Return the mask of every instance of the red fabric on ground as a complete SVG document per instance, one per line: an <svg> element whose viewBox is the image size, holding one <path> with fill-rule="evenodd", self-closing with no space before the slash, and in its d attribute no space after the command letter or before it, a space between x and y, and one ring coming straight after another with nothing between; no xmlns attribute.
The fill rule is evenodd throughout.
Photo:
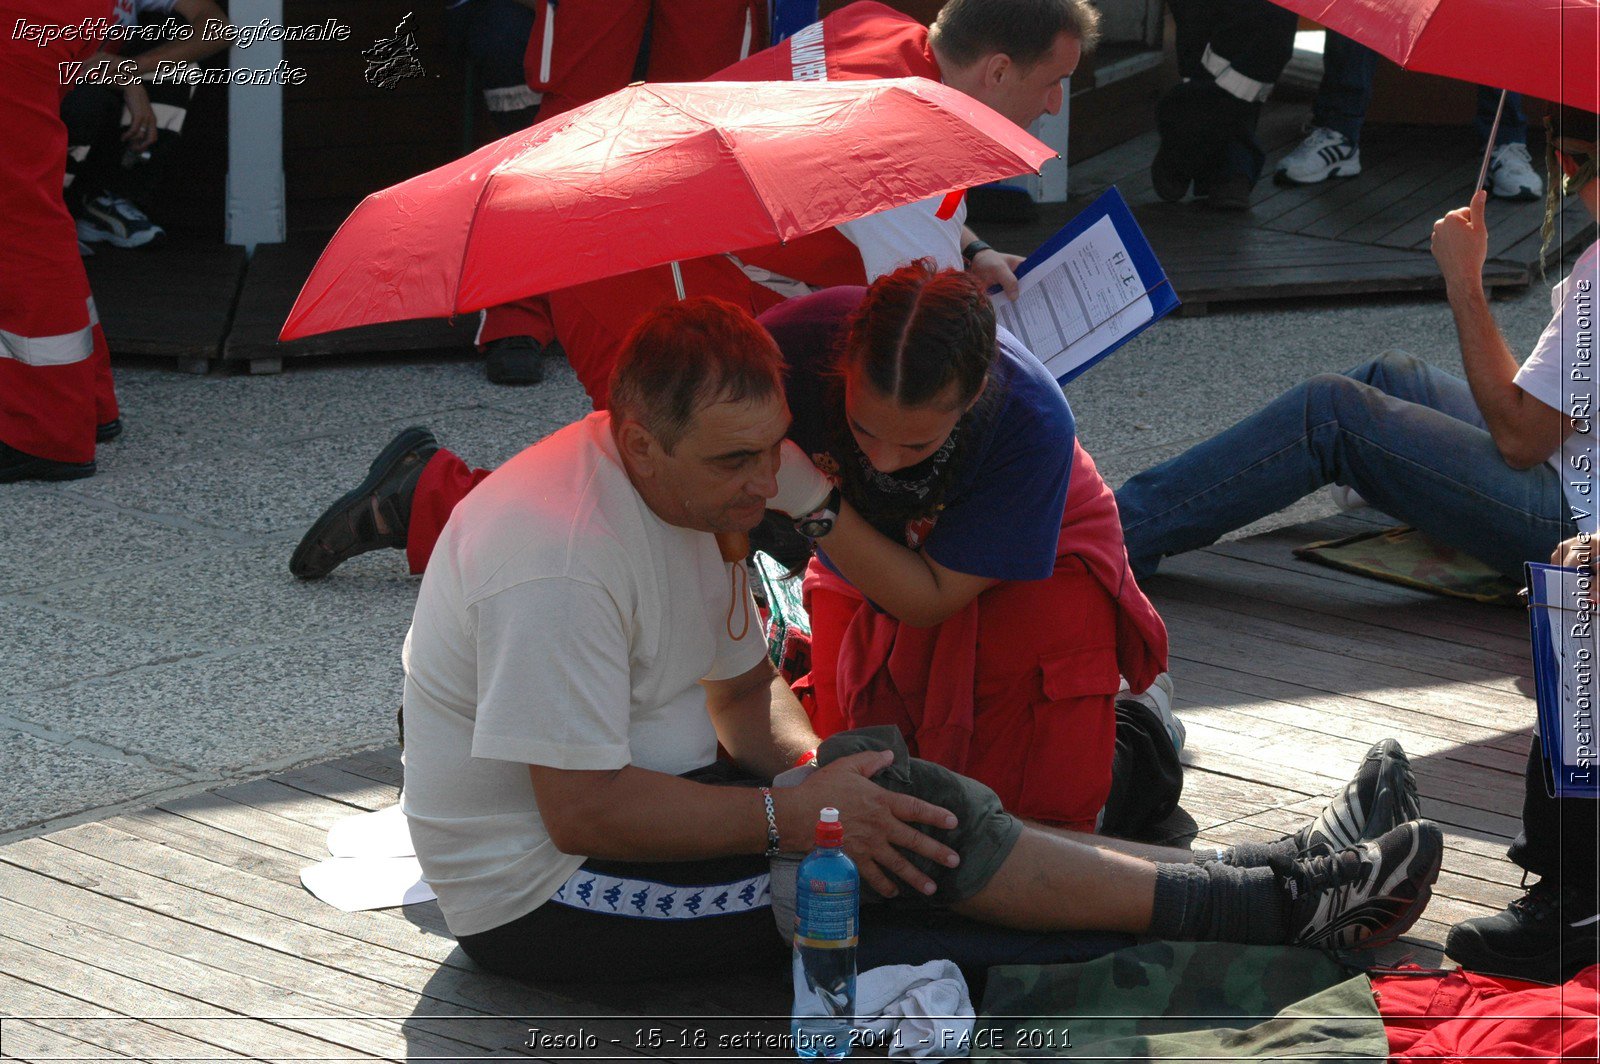
<svg viewBox="0 0 1600 1064"><path fill-rule="evenodd" d="M1166 627L1129 573L1113 495L1077 443L1054 574L1047 580L1001 582L938 627L916 629L870 607L847 581L813 561L805 578L805 594L813 630L814 729L824 737L844 728L893 723L906 735L910 751L979 780L995 790L1008 810L1025 817L1091 831L1109 790L1119 672L1140 691L1166 666Z"/></svg>
<svg viewBox="0 0 1600 1064"><path fill-rule="evenodd" d="M94 458L95 426L117 417L106 339L95 320L87 276L78 252L74 224L62 198L68 133L58 111L66 89L59 64L85 59L97 49L93 41L55 41L48 45L18 38L10 29L19 21L58 26L111 15L111 0L0 0L0 20L8 29L0 35L0 124L7 145L0 155L0 214L5 217L6 235L0 242L0 329L11 338L0 337L0 441L32 455L75 464Z"/></svg>
<svg viewBox="0 0 1600 1064"><path fill-rule="evenodd" d="M1388 1035L1392 1060L1462 1062L1490 1058L1546 1061L1596 1059L1600 1021L1600 966L1590 966L1565 984L1551 986L1457 970L1442 972L1414 969L1414 974L1383 975L1372 978L1374 995Z"/></svg>
<svg viewBox="0 0 1600 1064"><path fill-rule="evenodd" d="M431 457L420 475L412 499L406 550L409 571L414 575L424 573L433 549L455 505L493 471L468 467L455 453L442 448Z"/></svg>

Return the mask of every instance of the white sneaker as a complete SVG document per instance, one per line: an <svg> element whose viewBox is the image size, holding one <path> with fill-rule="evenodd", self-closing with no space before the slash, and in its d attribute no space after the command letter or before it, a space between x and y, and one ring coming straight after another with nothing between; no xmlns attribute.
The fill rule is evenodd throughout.
<svg viewBox="0 0 1600 1064"><path fill-rule="evenodd" d="M1355 176L1361 172L1359 149L1342 134L1325 127L1315 127L1301 143L1278 163L1276 175L1279 179L1296 184L1318 183L1330 177L1344 177Z"/></svg>
<svg viewBox="0 0 1600 1064"><path fill-rule="evenodd" d="M1325 493L1338 509L1342 511L1348 511L1371 506L1356 490L1345 485L1330 483L1324 489Z"/></svg>
<svg viewBox="0 0 1600 1064"><path fill-rule="evenodd" d="M1174 682L1169 672L1164 672L1158 675L1147 690L1125 696L1139 702L1152 710L1162 722L1176 751L1181 753L1186 740L1186 728L1171 708L1174 689ZM1118 700L1122 700L1122 693L1131 691L1126 679L1122 677Z"/></svg>
<svg viewBox="0 0 1600 1064"><path fill-rule="evenodd" d="M1544 188L1541 178L1534 170L1528 148L1524 143L1506 143L1496 149L1491 157L1489 172L1489 188L1492 196L1504 199L1529 201L1541 198Z"/></svg>

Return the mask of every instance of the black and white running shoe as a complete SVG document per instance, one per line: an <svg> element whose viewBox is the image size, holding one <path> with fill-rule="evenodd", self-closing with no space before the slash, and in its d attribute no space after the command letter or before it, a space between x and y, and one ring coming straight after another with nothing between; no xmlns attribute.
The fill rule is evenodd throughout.
<svg viewBox="0 0 1600 1064"><path fill-rule="evenodd" d="M1355 775L1314 820L1291 836L1301 857L1322 856L1378 838L1395 827L1420 817L1420 802L1409 760L1398 742L1392 738L1379 741L1369 749Z"/></svg>
<svg viewBox="0 0 1600 1064"><path fill-rule="evenodd" d="M109 192L105 192L83 203L76 224L79 243L107 242L119 248L133 248L146 246L163 238L166 231L152 222L133 202Z"/></svg>
<svg viewBox="0 0 1600 1064"><path fill-rule="evenodd" d="M1272 865L1289 898L1288 944L1322 949L1373 949L1390 943L1412 926L1427 905L1443 859L1443 833L1436 823L1418 820L1397 827L1376 840L1329 855L1276 862Z"/></svg>
<svg viewBox="0 0 1600 1064"><path fill-rule="evenodd" d="M1343 135L1325 126L1312 129L1302 142L1279 162L1274 176L1279 183L1300 184L1318 183L1330 177L1344 177L1357 176L1361 171L1360 150Z"/></svg>

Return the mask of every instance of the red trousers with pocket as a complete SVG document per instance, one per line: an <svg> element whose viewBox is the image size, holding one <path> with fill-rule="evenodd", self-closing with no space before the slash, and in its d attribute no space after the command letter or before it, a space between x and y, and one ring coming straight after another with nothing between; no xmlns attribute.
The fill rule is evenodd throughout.
<svg viewBox="0 0 1600 1064"><path fill-rule="evenodd" d="M107 347L77 245L74 224L62 197L68 133L59 113L65 90L59 64L83 59L95 50L94 42L56 41L46 47L11 32L18 21L57 25L110 16L111 0L0 0L0 125L6 144L0 152L0 216L5 217L6 233L0 244L0 442L31 455L68 463L84 463L94 459L96 426L118 417Z"/></svg>

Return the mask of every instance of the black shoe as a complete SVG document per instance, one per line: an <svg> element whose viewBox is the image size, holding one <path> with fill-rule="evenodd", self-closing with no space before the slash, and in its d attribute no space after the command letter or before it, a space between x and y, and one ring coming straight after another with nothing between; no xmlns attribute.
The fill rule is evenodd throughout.
<svg viewBox="0 0 1600 1064"><path fill-rule="evenodd" d="M96 472L96 463L92 460L86 463L72 463L44 458L28 454L0 442L0 483L9 483L28 480L55 481L79 479L91 476Z"/></svg>
<svg viewBox="0 0 1600 1064"><path fill-rule="evenodd" d="M1547 983L1565 982L1587 966L1600 962L1600 906L1593 892L1562 890L1542 879L1499 914L1464 921L1449 930L1443 951L1464 968L1485 973Z"/></svg>
<svg viewBox="0 0 1600 1064"><path fill-rule="evenodd" d="M1245 211L1249 209L1253 183L1242 174L1229 174L1210 179L1207 183L1207 194L1204 201L1211 209L1224 211Z"/></svg>
<svg viewBox="0 0 1600 1064"><path fill-rule="evenodd" d="M406 545L412 496L423 469L438 447L437 439L423 427L409 427L397 435L372 463L363 482L327 509L310 528L292 554L289 565L292 574L304 580L324 577L342 562L360 554L385 547L403 549Z"/></svg>
<svg viewBox="0 0 1600 1064"><path fill-rule="evenodd" d="M484 348L486 377L492 383L511 386L525 386L539 383L545 378L540 344L532 338L524 336L502 338L491 342Z"/></svg>
<svg viewBox="0 0 1600 1064"><path fill-rule="evenodd" d="M1437 823L1418 819L1394 829L1377 840L1327 856L1277 862L1272 865L1289 897L1288 944L1324 949L1373 949L1390 943L1412 926L1427 904L1443 860L1443 834Z"/></svg>
<svg viewBox="0 0 1600 1064"><path fill-rule="evenodd" d="M1192 177L1176 160L1173 153L1162 147L1157 150L1152 160L1150 173L1155 192L1164 202L1178 202L1184 199L1190 189Z"/></svg>
<svg viewBox="0 0 1600 1064"><path fill-rule="evenodd" d="M106 443L115 440L123 433L123 425L119 417L97 426L96 431L96 443Z"/></svg>
<svg viewBox="0 0 1600 1064"><path fill-rule="evenodd" d="M1296 849L1302 857L1324 856L1380 837L1396 827L1420 816L1420 803L1413 774L1407 757L1397 740L1385 738L1371 747L1351 780L1313 821L1292 836Z"/></svg>

